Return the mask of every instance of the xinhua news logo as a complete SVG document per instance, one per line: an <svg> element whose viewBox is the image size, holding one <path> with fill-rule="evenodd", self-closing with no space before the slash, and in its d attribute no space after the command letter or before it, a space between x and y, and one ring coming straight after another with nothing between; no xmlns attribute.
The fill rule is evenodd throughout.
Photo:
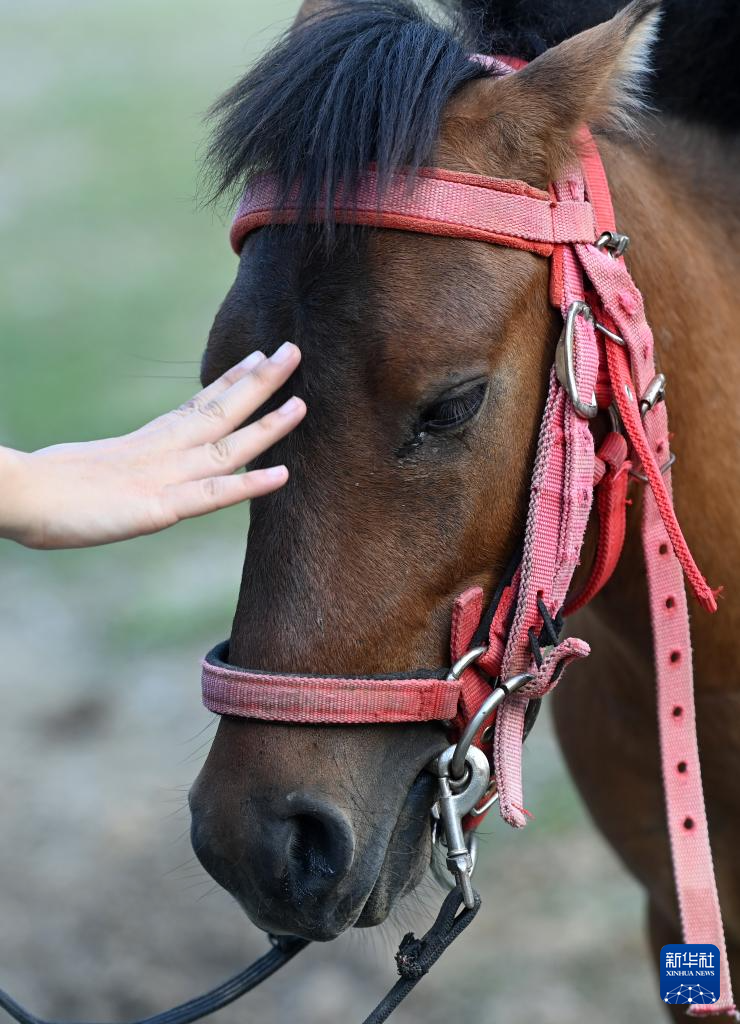
<svg viewBox="0 0 740 1024"><path fill-rule="evenodd" d="M719 968L719 950L714 944L670 944L662 947L660 956L661 978L661 997L664 1002L674 1004L711 1004L718 1001L720 993Z"/></svg>

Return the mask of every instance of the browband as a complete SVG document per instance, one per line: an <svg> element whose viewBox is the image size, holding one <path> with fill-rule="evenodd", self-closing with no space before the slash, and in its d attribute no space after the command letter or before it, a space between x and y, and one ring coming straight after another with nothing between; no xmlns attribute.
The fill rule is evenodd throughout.
<svg viewBox="0 0 740 1024"><path fill-rule="evenodd" d="M351 197L339 189L333 205L333 217L338 222L476 240L531 251L543 256L551 256L557 244L593 243L598 233L592 204L583 199L555 199L550 193L521 182L424 167L414 174L400 173L392 175L380 190L377 170L368 169ZM285 198L274 177L267 175L255 179L241 200L232 225L230 236L232 248L239 253L248 234L264 225L321 221L324 212L320 206L304 216L297 187Z"/></svg>

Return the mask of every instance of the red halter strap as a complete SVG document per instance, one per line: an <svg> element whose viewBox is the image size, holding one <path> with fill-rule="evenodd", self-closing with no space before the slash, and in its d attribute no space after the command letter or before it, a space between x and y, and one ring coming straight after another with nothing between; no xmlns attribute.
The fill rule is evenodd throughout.
<svg viewBox="0 0 740 1024"><path fill-rule="evenodd" d="M340 222L482 241L525 250L544 256L551 256L557 244L593 243L596 236L596 222L590 202L573 200L555 201L550 194L519 181L504 180L434 168L421 168L411 186L409 176L401 173L392 176L380 197L376 170L371 169L366 173L355 196L349 201L340 191L335 200L334 217ZM300 219L301 212L297 190L283 201L277 183L269 177L262 177L252 185L240 203L230 233L231 245L238 254L248 233L268 224L294 223Z"/></svg>
<svg viewBox="0 0 740 1024"><path fill-rule="evenodd" d="M267 720L307 723L355 724L388 721L399 722L453 719L457 714L460 691L458 680L447 679L448 671L418 673L414 676L364 677L321 677L297 674L284 674L236 669L228 663L228 641L210 651L203 663L203 699L206 706L216 713Z"/></svg>
<svg viewBox="0 0 740 1024"><path fill-rule="evenodd" d="M213 649L203 662L203 702L216 713L294 722L355 723L436 719L454 721L453 733L458 734L491 690L489 679L499 672L516 599L517 587L507 587L486 641L489 650L478 660L485 677L472 666L464 671L459 680L417 673L415 677L338 678L241 669L228 665L228 644ZM552 256L559 247L591 243L598 233L594 209L586 198L560 198L520 181L503 180L433 168L420 168L412 187L408 174L397 174L386 184L381 197L375 170L370 168L351 202L338 193L333 214L339 222L483 241L529 251L539 256ZM249 233L269 224L297 223L302 215L297 190L284 200L274 179L263 176L250 187L237 208L230 235L232 247L239 253ZM483 608L482 593L471 591L459 597L454 614L451 647L452 665L465 653L479 624Z"/></svg>

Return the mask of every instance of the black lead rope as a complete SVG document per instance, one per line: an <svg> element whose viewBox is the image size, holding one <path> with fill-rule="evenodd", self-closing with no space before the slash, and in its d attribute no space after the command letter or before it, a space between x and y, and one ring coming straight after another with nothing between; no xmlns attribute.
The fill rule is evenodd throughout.
<svg viewBox="0 0 740 1024"><path fill-rule="evenodd" d="M402 939L396 958L400 978L386 996L361 1024L383 1024L436 962L442 954L473 920L481 906L481 897L474 891L474 907L457 912L464 902L461 889L457 885L445 899L434 923L424 936L419 940L410 932Z"/></svg>
<svg viewBox="0 0 740 1024"><path fill-rule="evenodd" d="M136 1021L130 1024L187 1024L200 1019L233 1002L259 985L306 947L310 941L291 936L287 937L272 938L274 947L243 971L202 995L168 1010ZM7 992L0 990L0 1007L20 1024L59 1024L59 1022L45 1020L32 1014L9 996Z"/></svg>
<svg viewBox="0 0 740 1024"><path fill-rule="evenodd" d="M410 932L402 939L396 958L400 979L362 1024L380 1024L385 1021L439 958L445 950L471 922L480 908L481 898L475 893L475 907L458 912L463 900L461 890L456 886L445 899L434 923L424 936L419 940ZM310 944L308 940L290 936L270 937L274 947L243 971L201 996L168 1010L130 1023L135 1024L189 1024L211 1014L233 1002L259 985ZM0 988L0 1007L20 1024L62 1024L35 1016Z"/></svg>

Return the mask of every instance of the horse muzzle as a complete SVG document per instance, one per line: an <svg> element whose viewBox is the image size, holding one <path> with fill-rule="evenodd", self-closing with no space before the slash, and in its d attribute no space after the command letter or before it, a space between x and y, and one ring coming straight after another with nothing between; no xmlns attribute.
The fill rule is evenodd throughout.
<svg viewBox="0 0 740 1024"><path fill-rule="evenodd" d="M330 940L351 926L372 926L384 920L395 901L417 885L430 863L430 812L436 796L437 779L424 768L444 746L444 737L433 725L417 725L401 744L398 725L362 729L366 749L353 759L337 757L330 751L355 741L358 728L325 730L223 719L213 751L190 792L192 846L203 867L224 888L233 895L256 926L275 934L290 934L320 941ZM254 757L268 740L284 753L271 772L268 758ZM316 736L327 753L327 764L317 771ZM312 782L305 781L309 747L313 753ZM396 761L400 749L409 758L403 765ZM338 738L347 731L344 745Z"/></svg>

